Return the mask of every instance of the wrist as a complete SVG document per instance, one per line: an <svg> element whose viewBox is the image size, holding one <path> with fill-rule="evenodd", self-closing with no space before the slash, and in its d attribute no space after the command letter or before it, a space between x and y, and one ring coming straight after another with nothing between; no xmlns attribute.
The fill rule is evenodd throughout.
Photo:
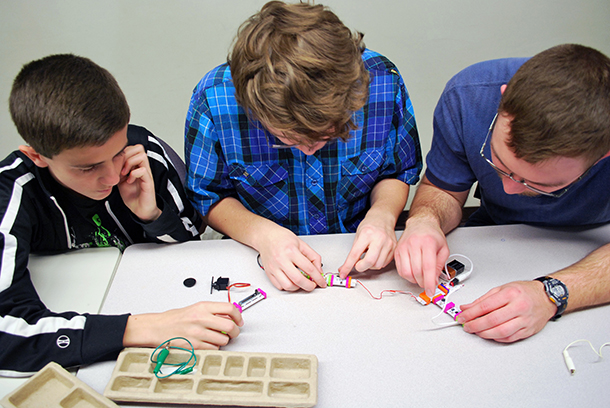
<svg viewBox="0 0 610 408"><path fill-rule="evenodd" d="M406 222L405 229L420 226L424 226L430 228L437 229L442 231L439 219L435 216L431 214L427 213L417 213L419 214L410 215Z"/></svg>
<svg viewBox="0 0 610 408"><path fill-rule="evenodd" d="M155 207L155 208L148 216L144 217L139 217L142 222L145 223L151 223L155 221L161 216L162 212L158 207Z"/></svg>
<svg viewBox="0 0 610 408"><path fill-rule="evenodd" d="M152 335L153 331L151 328L151 314L142 314L138 315L130 315L128 319L123 338L123 347L156 347L159 343Z"/></svg>
<svg viewBox="0 0 610 408"><path fill-rule="evenodd" d="M387 230L394 231L398 217L398 216L388 211L384 211L380 209L374 208L370 208L361 223L362 224L367 224L376 226Z"/></svg>
<svg viewBox="0 0 610 408"><path fill-rule="evenodd" d="M550 319L551 320L556 320L560 318L566 309L568 304L569 291L564 283L555 278L547 276L543 276L535 279L535 281L541 282L547 297L551 303L555 306L554 313Z"/></svg>

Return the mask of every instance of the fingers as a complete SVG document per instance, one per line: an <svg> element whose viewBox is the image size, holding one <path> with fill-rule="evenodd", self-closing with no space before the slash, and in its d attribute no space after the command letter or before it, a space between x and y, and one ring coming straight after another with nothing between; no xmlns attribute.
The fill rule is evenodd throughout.
<svg viewBox="0 0 610 408"><path fill-rule="evenodd" d="M183 308L170 310L160 313L152 313L137 315L130 315L125 330L123 341L124 347L155 347L170 338L181 337L188 339L195 348L217 348L226 344L233 338L239 335L243 320L239 311L235 306L227 302L217 302L203 301ZM183 346L189 346L183 340Z"/></svg>
<svg viewBox="0 0 610 408"><path fill-rule="evenodd" d="M326 282L323 276L319 270L312 262L307 260L294 264L287 264L278 269L264 270L276 288L288 291L296 291L300 289L307 291L313 291L317 286L326 287Z"/></svg>
<svg viewBox="0 0 610 408"><path fill-rule="evenodd" d="M126 176L133 168L137 168L141 167L150 170L150 166L147 154L142 145L133 145L131 146L127 146L123 151L123 155L124 161L121 174Z"/></svg>
<svg viewBox="0 0 610 408"><path fill-rule="evenodd" d="M321 256L308 245L301 241L301 252L305 259L299 259L299 263L294 265L302 272L306 273L309 277L305 277L314 282L318 286L325 288L327 285L323 272L321 264Z"/></svg>
<svg viewBox="0 0 610 408"><path fill-rule="evenodd" d="M141 179L142 179L148 176L149 174L148 170L145 168L134 168L126 174L124 180L122 181L129 184L133 184L136 180Z"/></svg>
<svg viewBox="0 0 610 408"><path fill-rule="evenodd" d="M209 308L210 312L216 315L221 315L226 318L234 322L237 326L242 327L244 323L242 315L237 308L233 304L226 302L210 302Z"/></svg>
<svg viewBox="0 0 610 408"><path fill-rule="evenodd" d="M357 242L355 242L351 249L344 263L339 267L338 271L341 278L345 278L353 270L355 265L359 261L367 247L364 247Z"/></svg>
<svg viewBox="0 0 610 408"><path fill-rule="evenodd" d="M423 278L423 287L427 295L431 298L435 293L441 268L438 267L437 253L430 246L422 247L422 275L419 279Z"/></svg>
<svg viewBox="0 0 610 408"><path fill-rule="evenodd" d="M466 332L475 334L483 338L490 339L500 342L513 342L530 336L541 330L553 314L553 305L544 296L534 282L512 282L491 290L483 296L472 303L461 306L462 313L458 316L457 321L463 325Z"/></svg>
<svg viewBox="0 0 610 408"><path fill-rule="evenodd" d="M152 174L148 157L142 145L136 145L134 146L127 146L124 151L124 162L121 171L122 181L131 184L139 179L144 183L153 183Z"/></svg>
<svg viewBox="0 0 610 408"><path fill-rule="evenodd" d="M308 291L312 291L318 286L323 287L327 286L323 273L321 265L321 257L308 245L291 233L290 233L284 241L277 241L285 244L280 248L274 247L269 251L262 249L260 255L263 269L273 285L280 290L293 291L301 289Z"/></svg>
<svg viewBox="0 0 610 408"><path fill-rule="evenodd" d="M235 306L227 302L200 302L192 306L196 310L190 311L195 313L199 321L192 329L192 333L187 337L193 344L194 348L199 349L216 349L227 344L232 339L237 337L240 333L240 328L244 323L240 312Z"/></svg>
<svg viewBox="0 0 610 408"><path fill-rule="evenodd" d="M122 155L117 156L115 160L123 160L121 171L121 179L118 185L119 191L126 206L140 219L146 222L154 221L161 215L161 211L157 206L154 182L148 157L142 145L135 145L125 147Z"/></svg>
<svg viewBox="0 0 610 408"><path fill-rule="evenodd" d="M449 255L449 249L444 235L439 229L430 227L424 224L421 224L406 230L401 237L396 247L394 256L396 261L396 267L399 275L412 283L416 283L425 290L428 296L433 295L438 284L438 278Z"/></svg>
<svg viewBox="0 0 610 408"><path fill-rule="evenodd" d="M369 225L359 227L354 242L345 262L338 270L341 278L345 278L354 269L359 272L363 272L370 269L381 269L388 265L394 255L394 250L396 247L396 237L393 231L389 234L384 229Z"/></svg>

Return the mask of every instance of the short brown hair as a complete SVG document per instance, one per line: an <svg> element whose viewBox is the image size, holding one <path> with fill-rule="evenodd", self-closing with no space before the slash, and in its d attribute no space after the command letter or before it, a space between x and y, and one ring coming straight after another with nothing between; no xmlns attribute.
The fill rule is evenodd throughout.
<svg viewBox="0 0 610 408"><path fill-rule="evenodd" d="M19 133L28 144L40 154L50 158L67 149L86 146L98 146L104 144L109 138L128 124L130 113L126 99L117 82L109 72L88 59L70 54L57 54L33 61L25 65L14 80L9 100L10 113Z"/></svg>
<svg viewBox="0 0 610 408"><path fill-rule="evenodd" d="M501 100L499 112L508 114L511 118L509 146L516 156L531 163L538 163L554 157L584 157L591 165L610 151L610 59L595 49L575 44L565 44L551 48L536 55L524 63L509 82Z"/></svg>
<svg viewBox="0 0 610 408"><path fill-rule="evenodd" d="M353 113L363 107L368 95L369 76L362 62L363 34L351 32L334 13L322 5L298 4L288 4L278 1L271 1L241 26L236 37L229 59L237 100L250 117L281 131L305 136L308 140L314 142L322 138L348 138L350 130L358 128L352 119Z"/></svg>

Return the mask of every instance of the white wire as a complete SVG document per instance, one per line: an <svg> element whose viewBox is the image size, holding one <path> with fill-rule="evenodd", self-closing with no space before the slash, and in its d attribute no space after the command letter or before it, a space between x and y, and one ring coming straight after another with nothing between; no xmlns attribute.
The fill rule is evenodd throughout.
<svg viewBox="0 0 610 408"><path fill-rule="evenodd" d="M596 350L590 341L585 339L579 339L581 340L576 340L571 343L567 346L565 347L564 351L567 351L569 347L570 347L580 342L585 342L589 344L591 348L600 358L601 359L603 359L602 351L603 347L608 346L610 346L610 342L605 343L600 346L599 350Z"/></svg>
<svg viewBox="0 0 610 408"><path fill-rule="evenodd" d="M575 367L570 357L568 352L568 348L580 342L585 342L589 344L594 353L596 353L600 359L603 359L602 349L606 346L610 346L610 342L605 343L600 346L599 350L596 350L590 341L585 339L581 339L573 341L564 348L563 353L564 359L572 376L575 372Z"/></svg>
<svg viewBox="0 0 610 408"><path fill-rule="evenodd" d="M444 269L443 271L445 274L445 279L447 280L451 280L451 278L447 269L448 264L450 259L457 257L461 257L467 260L470 264L470 269L466 272L461 273L466 276L470 276L469 275L473 270L474 265L471 259L468 257L462 254L451 254L447 259L445 263Z"/></svg>

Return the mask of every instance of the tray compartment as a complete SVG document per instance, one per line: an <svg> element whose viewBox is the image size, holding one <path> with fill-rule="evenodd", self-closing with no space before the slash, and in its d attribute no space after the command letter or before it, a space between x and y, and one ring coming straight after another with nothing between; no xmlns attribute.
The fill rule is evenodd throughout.
<svg viewBox="0 0 610 408"><path fill-rule="evenodd" d="M192 372L182 375L177 374L166 378L157 378L152 372L154 364L148 360L155 349L137 348L127 348L119 355L113 374L103 395L116 401L135 403L142 402L161 404L168 407L172 404L189 405L217 405L271 407L313 407L317 401L317 375L318 361L315 355L235 352L214 350L212 351L196 350L197 364ZM191 354L171 349L166 362L179 363L188 360Z"/></svg>

